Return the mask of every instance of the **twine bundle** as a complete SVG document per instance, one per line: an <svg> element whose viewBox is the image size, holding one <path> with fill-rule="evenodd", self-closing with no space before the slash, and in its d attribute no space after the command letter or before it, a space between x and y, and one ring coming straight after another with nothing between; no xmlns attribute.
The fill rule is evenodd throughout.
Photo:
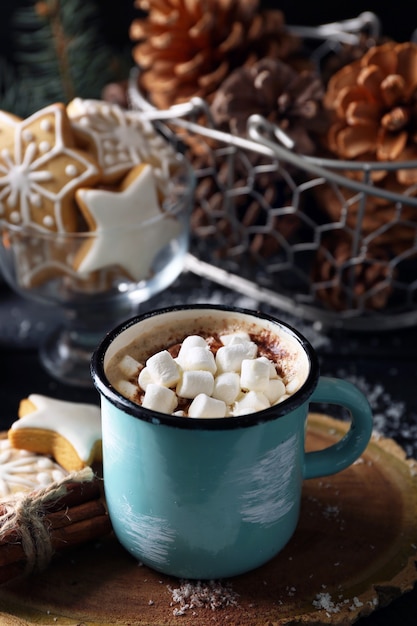
<svg viewBox="0 0 417 626"><path fill-rule="evenodd" d="M111 531L111 525L102 499L99 481L89 467L80 471L69 474L62 480L30 494L20 494L6 501L0 502L0 584L20 576L26 576L36 571L40 571L46 568L55 554L62 551L104 535Z"/></svg>

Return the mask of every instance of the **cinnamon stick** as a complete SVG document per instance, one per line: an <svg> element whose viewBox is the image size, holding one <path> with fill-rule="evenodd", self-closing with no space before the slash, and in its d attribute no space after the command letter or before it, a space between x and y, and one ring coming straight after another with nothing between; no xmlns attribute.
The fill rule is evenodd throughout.
<svg viewBox="0 0 417 626"><path fill-rule="evenodd" d="M53 534L51 543L54 550L54 555L60 554L67 550L72 549L79 545L102 537L110 532L109 521L107 514L95 517L93 523L86 520L68 526L66 532L61 531L57 535ZM11 545L12 550L10 555L11 559L6 559L4 563L0 562L0 584L4 583L31 573L26 571L27 565L27 560L20 544Z"/></svg>
<svg viewBox="0 0 417 626"><path fill-rule="evenodd" d="M91 500L64 510L58 510L47 514L45 521L50 529L53 530L66 527L82 520L87 520L106 513L106 509L102 500L99 499L95 500Z"/></svg>
<svg viewBox="0 0 417 626"><path fill-rule="evenodd" d="M4 502L0 506L0 584L19 576L25 575L45 568L55 554L100 537L111 532L111 524L102 498L100 482L91 471L81 470L74 479L74 474L40 491Z"/></svg>
<svg viewBox="0 0 417 626"><path fill-rule="evenodd" d="M44 522L44 526L50 533L50 539L54 548L57 548L59 543L63 544L63 548L70 542L70 547L83 541L82 536L77 537L77 532L87 527L86 522L90 525L94 532L98 520L101 518L106 519L110 531L110 522L106 512L105 506L101 500L93 500L93 501L79 505L63 511L56 511L50 514L45 515ZM19 532L17 528L0 534L0 566L6 565L23 558L25 553L22 545L19 541Z"/></svg>

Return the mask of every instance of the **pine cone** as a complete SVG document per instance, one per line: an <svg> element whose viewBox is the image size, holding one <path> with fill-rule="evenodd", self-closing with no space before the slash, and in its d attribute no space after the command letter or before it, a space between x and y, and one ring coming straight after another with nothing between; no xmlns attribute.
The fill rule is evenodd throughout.
<svg viewBox="0 0 417 626"><path fill-rule="evenodd" d="M297 73L287 62L272 58L265 58L249 67L239 68L232 72L218 89L211 106L212 115L219 128L235 135L246 136L247 122L250 115L259 114L281 128L295 143L295 149L300 153L310 155L316 153L317 135L324 133L328 126L328 118L322 104L324 93L324 88L320 79L314 72L305 70Z"/></svg>
<svg viewBox="0 0 417 626"><path fill-rule="evenodd" d="M278 252L287 241L293 237L300 225L299 216L290 208L292 191L278 166L260 155L247 152L244 157L236 159L234 163L232 188L229 183L231 174L228 156L223 156L220 162L210 162L210 149L205 152L194 142L189 143L191 148L189 157L195 169L212 171L214 177L209 181L204 179L197 187L197 205L193 217L193 231L201 237L213 236L223 240L217 251L222 255L233 254L240 247L245 247L255 259L262 261ZM281 126L296 143L299 151L312 154L315 150L314 132L322 129L325 122L325 117L321 103L323 88L317 76L305 71L298 73L286 63L277 59L265 58L250 66L234 70L219 87L211 105L211 112L217 129L233 135L246 136L247 121L250 115L258 113ZM219 155L229 151L217 145ZM290 175L300 178L301 172L294 172ZM227 205L229 209L226 213L222 212L222 207ZM252 179L251 172L256 172L253 182L247 182Z"/></svg>
<svg viewBox="0 0 417 626"><path fill-rule="evenodd" d="M330 78L325 96L325 104L332 116L329 130L324 143L332 157L354 161L375 163L391 161L395 163L417 160L417 44L390 41L372 47L359 59L345 66ZM378 195L381 189L405 196L417 196L417 168L397 168L391 169L381 169L370 170L369 175L375 187L375 195L368 195L363 207L363 197L353 191L339 187L336 193L331 187L316 188L316 194L321 205L334 222L341 222L360 233L373 245L386 246L389 253L395 255L404 253L414 245L417 225L417 210L405 203L399 209L399 203L388 201ZM347 169L342 173L351 179L363 181L364 170Z"/></svg>
<svg viewBox="0 0 417 626"><path fill-rule="evenodd" d="M384 309L392 292L392 270L389 265L389 256L384 248L377 246L367 248L365 252L354 258L352 251L352 241L346 233L332 234L322 240L322 246L318 249L312 272L312 279L315 292L317 297L326 308L338 311L349 309L377 310Z"/></svg>
<svg viewBox="0 0 417 626"><path fill-rule="evenodd" d="M333 115L333 120L325 142L331 152L339 158L366 161L403 161L417 159L417 43L402 43L388 42L378 46L372 47L361 59L346 66L332 76L328 84L325 100L326 105ZM406 182L402 170L397 173L398 183L403 184L417 183L417 169L407 171Z"/></svg>
<svg viewBox="0 0 417 626"><path fill-rule="evenodd" d="M259 0L160 0L136 0L136 6L147 12L146 17L133 20L130 31L130 37L136 43L132 51L133 57L142 71L140 75L140 86L155 106L162 109L197 96L209 100L219 85L234 69L261 57L270 55L284 58L299 48L299 41L285 30L283 12L276 10L259 10Z"/></svg>
<svg viewBox="0 0 417 626"><path fill-rule="evenodd" d="M417 225L417 209L404 203L400 209L398 203L387 200L377 195L367 195L364 206L362 195L341 186L336 189L327 184L315 188L315 195L319 203L333 222L345 225L365 238L375 246L385 246L391 255L395 256L403 253L413 246L416 237ZM381 188L400 194L405 190L398 182L395 172L389 172L381 183ZM408 195L412 197L417 195L417 189L410 189Z"/></svg>
<svg viewBox="0 0 417 626"><path fill-rule="evenodd" d="M221 149L202 155L191 157L195 171L203 173L197 182L195 197L195 207L192 214L191 228L194 235L211 248L211 252L218 258L235 257L247 253L254 259L262 261L276 253L282 246L283 241L291 238L299 227L299 219L286 204L290 206L289 189L271 163L259 155L245 154L244 158L235 157L232 165L228 154Z"/></svg>
<svg viewBox="0 0 417 626"><path fill-rule="evenodd" d="M329 51L328 55L321 61L321 76L323 81L326 86L332 75L339 71L345 66L359 60L373 47L393 40L385 36L380 37L376 40L370 36L369 32L364 31L358 34L358 39L355 44L347 43L340 43L336 49Z"/></svg>

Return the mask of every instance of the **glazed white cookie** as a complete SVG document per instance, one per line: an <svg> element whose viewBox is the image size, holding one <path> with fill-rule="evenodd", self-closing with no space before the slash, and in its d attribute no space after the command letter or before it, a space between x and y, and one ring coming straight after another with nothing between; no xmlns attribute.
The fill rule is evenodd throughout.
<svg viewBox="0 0 417 626"><path fill-rule="evenodd" d="M21 401L19 408L19 419L13 423L8 432L9 441L13 447L51 456L63 467L68 471L77 471L94 463L101 460L101 416L99 407L91 404L79 403L60 400L37 394L32 394L27 398Z"/></svg>
<svg viewBox="0 0 417 626"><path fill-rule="evenodd" d="M64 105L59 102L43 108L24 120L4 111L0 111L0 217L16 225L29 225L40 230L64 232L77 230L79 216L75 202L75 190L82 186L95 184L100 180L101 174L96 159L86 152L75 147L75 139Z"/></svg>
<svg viewBox="0 0 417 626"><path fill-rule="evenodd" d="M53 461L50 457L33 453L26 450L17 449L13 448L10 442L7 438L0 438L0 501L5 498L18 493L28 493L46 486L65 477L67 473L62 467Z"/></svg>
<svg viewBox="0 0 417 626"><path fill-rule="evenodd" d="M162 220L163 213L157 191L153 168L149 165L142 164L133 168L125 178L117 192L101 189L81 189L77 191L77 200L90 228L97 235L82 246L75 257L74 266L79 273L87 273L111 266L119 266L134 280L139 281L149 277L153 260L157 253L173 238L179 233L180 225L177 219L166 214Z"/></svg>

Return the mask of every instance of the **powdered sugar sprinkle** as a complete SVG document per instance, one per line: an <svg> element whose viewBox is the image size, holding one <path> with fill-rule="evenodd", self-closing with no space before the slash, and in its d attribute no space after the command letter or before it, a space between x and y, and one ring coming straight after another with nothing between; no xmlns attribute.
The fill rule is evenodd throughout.
<svg viewBox="0 0 417 626"><path fill-rule="evenodd" d="M179 616L184 615L188 612L199 608L210 609L214 611L238 605L238 595L232 588L230 584L223 584L218 581L181 581L180 587L174 588L167 586L172 595L172 601L169 605L173 607L173 616Z"/></svg>

